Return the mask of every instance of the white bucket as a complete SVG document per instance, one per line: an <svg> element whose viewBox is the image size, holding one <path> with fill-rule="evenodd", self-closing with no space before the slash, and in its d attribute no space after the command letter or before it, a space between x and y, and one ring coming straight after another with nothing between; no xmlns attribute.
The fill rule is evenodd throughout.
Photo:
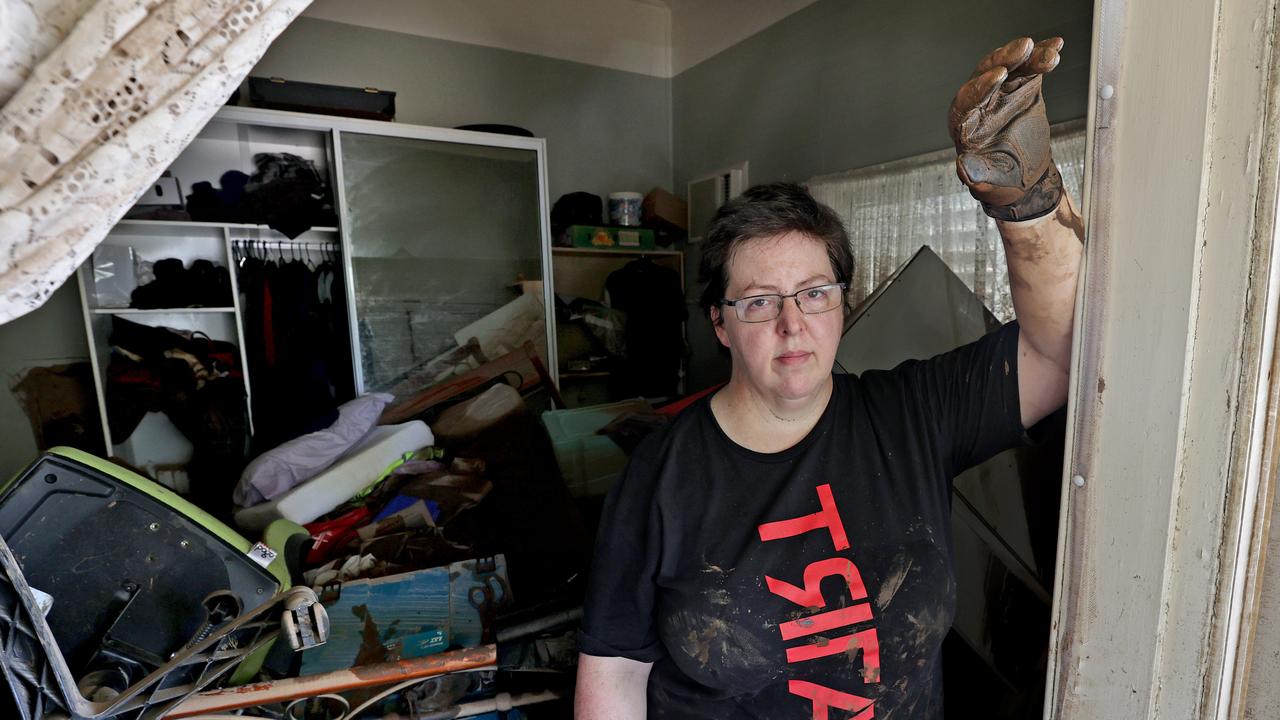
<svg viewBox="0 0 1280 720"><path fill-rule="evenodd" d="M640 226L641 206L643 199L643 194L636 192L616 192L609 194L608 199L609 212L611 223L618 226Z"/></svg>

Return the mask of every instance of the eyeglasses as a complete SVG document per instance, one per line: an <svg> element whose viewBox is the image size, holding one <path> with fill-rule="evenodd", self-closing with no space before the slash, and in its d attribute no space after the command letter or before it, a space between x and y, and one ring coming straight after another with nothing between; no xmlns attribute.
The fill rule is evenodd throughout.
<svg viewBox="0 0 1280 720"><path fill-rule="evenodd" d="M846 283L833 283L803 289L789 295L771 294L754 295L737 299L721 299L720 304L734 307L740 321L749 323L766 322L776 319L781 313L784 299L793 298L801 312L807 314L818 314L832 310L840 305L847 287Z"/></svg>

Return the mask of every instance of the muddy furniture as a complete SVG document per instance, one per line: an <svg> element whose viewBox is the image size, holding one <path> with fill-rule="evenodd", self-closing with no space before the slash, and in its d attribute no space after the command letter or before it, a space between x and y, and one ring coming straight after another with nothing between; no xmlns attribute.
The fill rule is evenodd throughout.
<svg viewBox="0 0 1280 720"><path fill-rule="evenodd" d="M317 639L309 589L291 590L282 561L263 545L256 546L168 490L129 471L79 451L60 448L45 454L0 490L0 675L7 687L3 717L157 718L175 703L215 681L240 664L243 675L255 671L268 644L279 634L281 608L300 610L289 625L309 644Z"/></svg>

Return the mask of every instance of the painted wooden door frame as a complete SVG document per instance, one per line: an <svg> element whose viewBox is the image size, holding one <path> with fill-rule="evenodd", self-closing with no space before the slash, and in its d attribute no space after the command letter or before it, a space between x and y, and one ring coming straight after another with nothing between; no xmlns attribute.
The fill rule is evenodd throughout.
<svg viewBox="0 0 1280 720"><path fill-rule="evenodd" d="M1275 473L1277 393L1273 381L1277 303L1276 203L1277 137L1275 42L1276 0L1098 0L1095 12L1085 210L1088 220L1088 246L1079 301L1049 674L1045 717L1061 720L1108 718L1241 718Z"/></svg>

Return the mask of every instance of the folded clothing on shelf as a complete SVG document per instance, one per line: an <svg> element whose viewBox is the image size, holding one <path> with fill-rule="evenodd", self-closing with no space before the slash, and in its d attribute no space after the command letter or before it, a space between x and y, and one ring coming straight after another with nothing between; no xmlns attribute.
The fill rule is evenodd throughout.
<svg viewBox="0 0 1280 720"><path fill-rule="evenodd" d="M227 268L204 259L196 259L188 269L180 259L167 258L154 262L153 269L155 279L134 289L131 294L130 308L149 309L195 307L231 307L233 303L230 278Z"/></svg>
<svg viewBox="0 0 1280 720"><path fill-rule="evenodd" d="M148 411L163 411L177 429L193 444L193 455L187 466L191 498L201 508L219 517L226 517L231 509L229 478L238 477L247 458L249 437L247 400L237 346L229 342L213 340L202 334L140 324L113 315L110 340L114 350L107 372L106 393L108 422L113 440L119 444L130 437Z"/></svg>
<svg viewBox="0 0 1280 720"><path fill-rule="evenodd" d="M196 221L265 224L292 239L314 226L336 226L333 198L328 181L311 160L289 153L259 153L254 156L255 171L252 175L236 170L227 170L219 179L220 187L215 188L210 181L194 182L186 199L186 207L191 219Z"/></svg>

